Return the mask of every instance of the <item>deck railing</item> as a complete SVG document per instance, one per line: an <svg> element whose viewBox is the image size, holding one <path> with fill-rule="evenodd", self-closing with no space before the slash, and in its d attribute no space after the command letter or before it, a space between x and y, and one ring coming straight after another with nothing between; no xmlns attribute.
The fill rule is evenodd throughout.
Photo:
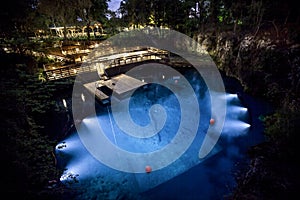
<svg viewBox="0 0 300 200"><path fill-rule="evenodd" d="M153 60L159 60L168 57L168 52L163 50L151 49L141 51L137 51L111 55L98 57L86 62L82 62L59 67L55 67L54 69L48 69L44 71L47 80L56 80L75 76L80 73L91 72L95 72L101 63L104 69L125 65L146 61Z"/></svg>

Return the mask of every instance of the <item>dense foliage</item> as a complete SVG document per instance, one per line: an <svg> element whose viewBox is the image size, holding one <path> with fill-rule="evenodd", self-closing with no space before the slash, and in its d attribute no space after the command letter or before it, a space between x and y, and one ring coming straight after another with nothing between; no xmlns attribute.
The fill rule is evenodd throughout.
<svg viewBox="0 0 300 200"><path fill-rule="evenodd" d="M51 126L54 124L53 115L58 116L59 120L64 121L63 115L63 111L57 104L55 97L60 90L70 89L71 83L66 82L59 88L57 83L46 83L41 75L41 69L38 68L38 60L30 56L26 56L18 54L1 54L1 93L0 100L1 98L1 139L2 165L4 165L5 173L2 177L2 189L11 196L20 195L20 192L26 198L36 199L44 197L42 191L47 192L49 181L58 179L61 173L56 167L56 160L53 151L58 139L57 134L62 130L58 123L55 128Z"/></svg>

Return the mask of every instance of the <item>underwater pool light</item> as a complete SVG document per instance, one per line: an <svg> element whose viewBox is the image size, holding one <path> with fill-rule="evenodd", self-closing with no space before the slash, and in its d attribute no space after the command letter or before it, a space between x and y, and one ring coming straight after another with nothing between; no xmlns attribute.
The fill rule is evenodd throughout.
<svg viewBox="0 0 300 200"><path fill-rule="evenodd" d="M236 94L228 94L227 97L228 95L228 99L234 99L238 98L238 95Z"/></svg>

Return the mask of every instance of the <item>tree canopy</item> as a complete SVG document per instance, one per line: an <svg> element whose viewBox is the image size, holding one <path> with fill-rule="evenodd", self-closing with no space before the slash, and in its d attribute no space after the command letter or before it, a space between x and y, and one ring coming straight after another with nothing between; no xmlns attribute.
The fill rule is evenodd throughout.
<svg viewBox="0 0 300 200"><path fill-rule="evenodd" d="M40 29L46 30L51 26L58 26L77 25L82 24L88 26L93 21L97 21L103 24L109 24L116 27L145 26L149 25L156 26L165 26L189 34L187 33L203 30L203 27L227 27L236 30L237 27L250 28L254 29L266 24L283 23L299 23L299 16L295 2L291 0L250 0L240 1L218 0L125 0L121 1L120 7L117 11L118 15L113 14L108 9L108 4L109 0L54 0L12 0L7 2L7 5L0 8L0 32L2 37L8 37L14 35L23 34L27 35L35 30ZM113 16L118 16L119 20L113 17L109 23L108 15Z"/></svg>
<svg viewBox="0 0 300 200"><path fill-rule="evenodd" d="M269 0L266 1L260 0L232 1L224 0L122 0L119 12L124 22L129 25L147 25L166 26L180 31L187 32L192 28L199 28L203 25L208 25L212 26L219 25L232 25L234 28L237 25L241 25L247 28L256 27L264 23L272 21L278 21L295 22L299 21L299 16L297 13L295 2L288 0L289 1L277 0L273 1Z"/></svg>
<svg viewBox="0 0 300 200"><path fill-rule="evenodd" d="M108 0L55 0L13 0L7 2L6 6L2 6L0 9L0 21L1 19L0 31L1 37L13 37L17 35L27 36L37 30L41 29L47 31L49 27L56 26L72 26L80 24L87 25L92 21L97 21L104 24L107 19L106 15L108 11Z"/></svg>

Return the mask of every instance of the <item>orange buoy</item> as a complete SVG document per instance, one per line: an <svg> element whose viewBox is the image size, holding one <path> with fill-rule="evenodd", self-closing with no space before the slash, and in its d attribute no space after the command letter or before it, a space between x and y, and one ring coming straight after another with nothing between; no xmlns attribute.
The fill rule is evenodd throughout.
<svg viewBox="0 0 300 200"><path fill-rule="evenodd" d="M210 120L210 125L212 125L216 122L215 121L212 117Z"/></svg>
<svg viewBox="0 0 300 200"><path fill-rule="evenodd" d="M151 166L147 165L145 168L146 173L150 173L152 170Z"/></svg>

